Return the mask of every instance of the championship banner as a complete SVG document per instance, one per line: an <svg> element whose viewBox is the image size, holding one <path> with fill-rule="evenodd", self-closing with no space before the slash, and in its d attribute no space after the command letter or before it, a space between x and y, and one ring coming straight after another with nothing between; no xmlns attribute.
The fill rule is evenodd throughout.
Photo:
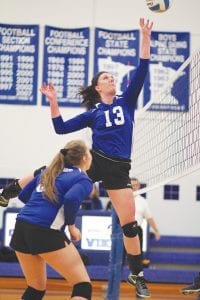
<svg viewBox="0 0 200 300"><path fill-rule="evenodd" d="M187 32L152 32L151 39L151 57L149 69L149 73L145 82L144 87L144 106L150 100L154 101L153 102L150 109L157 111L188 111L189 103L189 70L180 73L178 79L183 82L182 87L184 86L184 93L179 94L181 88L177 88L176 83L179 81L175 81L169 88L168 93L173 97L166 97L166 100L161 104L156 97L170 80L179 68L185 61L189 57L190 53L190 34Z"/></svg>
<svg viewBox="0 0 200 300"><path fill-rule="evenodd" d="M89 28L70 29L66 29L48 26L45 26L44 48L43 69L43 83L52 83L56 89L58 100L60 106L80 106L81 98L77 94L81 86L88 86L88 73L89 51ZM49 105L44 94L42 97L42 105Z"/></svg>
<svg viewBox="0 0 200 300"><path fill-rule="evenodd" d="M99 28L95 28L95 47L94 62L95 60L94 69L94 74L95 74L101 71L106 71L111 73L114 75L116 82L117 94L121 94L126 88L129 83L131 77L138 64L139 50L139 30L121 31L113 31L105 29Z"/></svg>
<svg viewBox="0 0 200 300"><path fill-rule="evenodd" d="M37 97L37 88L38 66L38 52L39 30L39 25L16 25L0 24L0 103L7 104L22 104L35 105Z"/></svg>

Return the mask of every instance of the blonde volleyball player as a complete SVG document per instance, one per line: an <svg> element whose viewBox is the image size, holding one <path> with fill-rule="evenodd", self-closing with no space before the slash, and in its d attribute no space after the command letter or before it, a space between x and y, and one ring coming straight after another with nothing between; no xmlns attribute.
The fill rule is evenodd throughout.
<svg viewBox="0 0 200 300"><path fill-rule="evenodd" d="M90 167L92 158L89 150L83 141L71 141L57 154L50 165L41 174L37 176L24 187L19 195L19 199L26 204L17 215L15 228L10 245L15 251L27 283L27 287L21 299L28 300L38 300L42 299L45 293L47 276L46 271L46 262L68 281L73 285L71 299L76 300L91 300L92 289L89 276L77 250L65 234L64 229L67 224L72 240L76 241L80 240L81 235L79 229L74 225L76 213L81 203L92 191L93 183L86 174L86 170Z"/></svg>

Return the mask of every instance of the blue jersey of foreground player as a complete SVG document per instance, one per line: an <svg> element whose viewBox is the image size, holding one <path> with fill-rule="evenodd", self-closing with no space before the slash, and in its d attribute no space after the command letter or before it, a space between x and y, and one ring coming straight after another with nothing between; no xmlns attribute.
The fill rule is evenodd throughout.
<svg viewBox="0 0 200 300"><path fill-rule="evenodd" d="M20 200L26 204L21 210L17 216L17 220L25 221L29 223L38 225L58 230L64 230L65 225L71 225L75 223L76 214L79 208L82 201L87 197L88 197L92 190L93 184L86 174L79 169L74 167L69 166L64 169L60 175L56 178L55 185L57 189L57 197L58 203L54 204L44 197L40 184L40 175L36 176L32 181L23 188L19 195Z"/></svg>
<svg viewBox="0 0 200 300"><path fill-rule="evenodd" d="M132 144L133 125L134 119L134 113L138 97L142 88L148 69L149 61L148 59L140 59L140 63L129 85L124 93L120 96L116 96L112 104L106 104L102 102L97 104L92 109L64 122L61 116L52 119L55 131L59 134L64 134L79 130L88 127L90 127L92 131L92 138L93 142L92 147L95 150L104 154L109 157L130 159Z"/></svg>

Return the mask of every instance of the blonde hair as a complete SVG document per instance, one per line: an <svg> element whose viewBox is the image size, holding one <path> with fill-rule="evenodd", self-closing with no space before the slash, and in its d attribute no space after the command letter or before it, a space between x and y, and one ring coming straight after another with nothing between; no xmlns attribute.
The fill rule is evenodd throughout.
<svg viewBox="0 0 200 300"><path fill-rule="evenodd" d="M50 164L45 170L41 176L40 183L42 187L44 196L48 198L50 202L57 203L57 195L56 197L57 190L55 185L55 181L56 179L63 170L66 164L72 165L73 166L80 165L81 161L87 150L88 149L85 143L81 140L74 140L67 143L64 148L60 150L60 151L54 158Z"/></svg>

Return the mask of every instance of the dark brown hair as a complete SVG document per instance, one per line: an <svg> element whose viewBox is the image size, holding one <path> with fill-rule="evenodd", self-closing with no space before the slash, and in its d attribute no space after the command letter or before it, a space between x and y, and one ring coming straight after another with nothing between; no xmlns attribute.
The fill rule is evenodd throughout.
<svg viewBox="0 0 200 300"><path fill-rule="evenodd" d="M90 85L85 88L84 87L80 88L80 90L78 94L83 98L82 104L87 110L91 109L94 105L101 102L101 98L99 93L97 92L95 88L98 83L98 80L100 76L104 73L108 73L106 71L102 71L98 73L92 78L91 85Z"/></svg>

